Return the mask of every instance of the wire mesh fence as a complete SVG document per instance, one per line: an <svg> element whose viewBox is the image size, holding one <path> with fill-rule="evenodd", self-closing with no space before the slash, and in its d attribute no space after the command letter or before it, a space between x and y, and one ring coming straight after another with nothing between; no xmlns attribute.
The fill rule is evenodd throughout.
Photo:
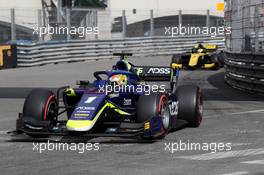
<svg viewBox="0 0 264 175"><path fill-rule="evenodd" d="M1 13L0 14L0 42L12 41L12 29L13 31L14 37L18 40L26 40L32 42L36 42L38 41L38 37L33 34L33 27L38 25L38 10L30 9L32 10L18 9L14 10L12 15L12 9L0 9ZM12 24L16 24L12 26Z"/></svg>
<svg viewBox="0 0 264 175"><path fill-rule="evenodd" d="M232 33L226 36L226 42L227 42L226 46L228 50L233 51L242 52L240 51L253 52L264 52L264 0L250 1L246 0L238 1L234 1L227 1L227 9L225 13L225 20L226 24L232 28Z"/></svg>
<svg viewBox="0 0 264 175"><path fill-rule="evenodd" d="M212 34L217 35L217 28L224 26L223 19L223 14L214 14L209 10L153 10L147 10L131 9L127 10L117 9L99 9L77 8L57 8L44 5L41 10L23 9L1 9L0 18L0 42L15 41L19 41L36 43L43 42L51 42L75 40L98 40L121 39L139 37L148 37L161 36L176 37L179 35L208 35ZM202 30L206 27L211 28L205 32Z"/></svg>

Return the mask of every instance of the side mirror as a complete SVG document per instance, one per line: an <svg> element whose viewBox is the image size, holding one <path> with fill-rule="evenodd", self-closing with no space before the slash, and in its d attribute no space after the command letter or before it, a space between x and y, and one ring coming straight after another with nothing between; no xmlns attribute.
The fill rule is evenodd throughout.
<svg viewBox="0 0 264 175"><path fill-rule="evenodd" d="M89 85L91 83L89 81L85 80L77 80L76 83L76 85Z"/></svg>

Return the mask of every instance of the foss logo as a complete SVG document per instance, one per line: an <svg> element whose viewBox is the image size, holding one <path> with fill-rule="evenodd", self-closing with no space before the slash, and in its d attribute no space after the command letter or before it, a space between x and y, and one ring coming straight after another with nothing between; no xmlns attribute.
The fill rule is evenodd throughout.
<svg viewBox="0 0 264 175"><path fill-rule="evenodd" d="M148 73L157 74L170 74L170 68L150 68L147 73L150 74Z"/></svg>

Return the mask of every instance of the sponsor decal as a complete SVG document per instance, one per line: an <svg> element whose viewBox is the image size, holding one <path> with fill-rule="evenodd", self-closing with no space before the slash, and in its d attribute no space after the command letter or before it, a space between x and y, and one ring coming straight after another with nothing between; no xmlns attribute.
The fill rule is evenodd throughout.
<svg viewBox="0 0 264 175"><path fill-rule="evenodd" d="M80 113L89 114L91 112L89 111L85 111L79 110L81 111L76 111L76 113Z"/></svg>
<svg viewBox="0 0 264 175"><path fill-rule="evenodd" d="M113 94L109 94L109 98L114 98L119 97L119 94L117 93L111 93Z"/></svg>
<svg viewBox="0 0 264 175"><path fill-rule="evenodd" d="M150 68L147 73L150 74L150 73L153 74L170 74L170 68Z"/></svg>
<svg viewBox="0 0 264 175"><path fill-rule="evenodd" d="M95 110L95 107L94 107L80 106L75 109L80 110L87 111L91 111Z"/></svg>
<svg viewBox="0 0 264 175"><path fill-rule="evenodd" d="M132 105L132 99L125 99L124 97L124 105L127 106Z"/></svg>
<svg viewBox="0 0 264 175"><path fill-rule="evenodd" d="M88 117L89 115L90 114L77 113L78 114L74 114L74 116L81 117Z"/></svg>
<svg viewBox="0 0 264 175"><path fill-rule="evenodd" d="M84 103L88 104L93 102L97 97L88 97L86 101Z"/></svg>
<svg viewBox="0 0 264 175"><path fill-rule="evenodd" d="M106 132L113 133L113 132L117 132L117 128L107 128Z"/></svg>
<svg viewBox="0 0 264 175"><path fill-rule="evenodd" d="M178 115L179 102L178 101L176 102L172 102L170 106L169 105L170 110L170 114L174 116L177 115Z"/></svg>

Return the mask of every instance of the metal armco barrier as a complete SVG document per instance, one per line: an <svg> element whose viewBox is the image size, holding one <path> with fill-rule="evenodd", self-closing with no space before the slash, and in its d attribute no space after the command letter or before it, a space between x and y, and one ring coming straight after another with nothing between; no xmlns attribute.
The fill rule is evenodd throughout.
<svg viewBox="0 0 264 175"><path fill-rule="evenodd" d="M105 40L83 41L75 41L55 43L46 43L27 45L17 45L18 63L18 67L24 67L35 66L52 63L80 61L90 60L109 59L113 58L112 53L125 51L126 52L130 52L134 54L134 56L147 56L164 55L168 55L176 53L180 53L188 51L198 42L202 42L206 43L217 44L220 49L224 48L225 41L224 40L224 36L210 37L212 36L181 36L173 38L171 37L131 38L122 40Z"/></svg>
<svg viewBox="0 0 264 175"><path fill-rule="evenodd" d="M255 54L249 53L237 53L225 52L225 58L226 70L225 79L228 84L235 88L236 88L250 92L264 93L264 53L253 53Z"/></svg>

